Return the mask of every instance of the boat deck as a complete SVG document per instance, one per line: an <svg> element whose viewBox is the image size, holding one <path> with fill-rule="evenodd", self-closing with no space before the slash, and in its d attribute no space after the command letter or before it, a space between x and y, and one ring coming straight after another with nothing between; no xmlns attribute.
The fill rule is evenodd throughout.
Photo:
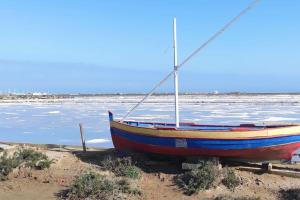
<svg viewBox="0 0 300 200"><path fill-rule="evenodd" d="M291 125L264 125L246 124L234 125L236 126L228 125L204 125L192 123L180 123L180 127L176 128L174 123L168 123L150 122L146 122L128 121L124 121L125 124L132 126L148 128L166 129L175 130L193 130L214 131L236 131L234 130L249 131L260 130L268 128L277 128L282 127L293 126Z"/></svg>

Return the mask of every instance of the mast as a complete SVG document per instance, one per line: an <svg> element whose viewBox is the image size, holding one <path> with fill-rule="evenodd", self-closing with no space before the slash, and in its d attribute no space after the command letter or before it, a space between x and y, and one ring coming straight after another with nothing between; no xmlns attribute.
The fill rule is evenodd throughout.
<svg viewBox="0 0 300 200"><path fill-rule="evenodd" d="M177 55L177 42L176 25L176 18L174 18L173 21L173 39L174 57L174 87L175 105L175 123L177 129L179 126L179 110L178 93L178 72Z"/></svg>
<svg viewBox="0 0 300 200"><path fill-rule="evenodd" d="M121 120L122 121L123 121L140 105L149 97L155 92L157 88L158 88L165 82L175 73L175 77L177 77L177 70L183 66L184 65L192 58L198 54L217 38L219 37L228 29L235 23L244 15L254 7L260 0L252 0L252 2L237 15L233 18L226 24L214 34L198 48L194 51L184 60L178 65L177 62L177 52L175 47L174 50L174 55L175 53L174 60L174 65L178 67L174 67L176 70L173 70L169 73L158 83L135 105L131 108ZM175 34L174 40L176 44L176 19L174 19L174 24L175 28L173 27L175 30L174 32ZM179 126L178 100L178 96L177 97L177 106L174 107L176 108L177 107L177 112L174 113L178 113L177 117L178 123ZM177 87L177 94L178 94L178 87L177 81L175 81L178 78L175 78L174 79L175 86L175 90ZM176 90L175 91L175 98L176 96Z"/></svg>

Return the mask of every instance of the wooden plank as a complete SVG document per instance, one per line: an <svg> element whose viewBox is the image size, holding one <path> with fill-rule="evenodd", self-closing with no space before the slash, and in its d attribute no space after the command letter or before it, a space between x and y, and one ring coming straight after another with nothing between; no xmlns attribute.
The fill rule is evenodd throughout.
<svg viewBox="0 0 300 200"><path fill-rule="evenodd" d="M264 169L256 167L239 167L236 169L243 171L247 171L257 173L267 173L277 175L291 177L295 177L299 178L300 177L300 173L299 171L295 171L291 169L291 170L280 169L276 169L269 167L268 169Z"/></svg>

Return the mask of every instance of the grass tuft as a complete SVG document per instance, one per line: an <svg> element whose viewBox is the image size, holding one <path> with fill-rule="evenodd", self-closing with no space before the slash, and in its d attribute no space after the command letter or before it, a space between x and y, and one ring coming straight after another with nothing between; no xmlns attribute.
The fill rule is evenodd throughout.
<svg viewBox="0 0 300 200"><path fill-rule="evenodd" d="M8 156L7 152L5 150L3 153L1 157L0 158L0 180L7 180L8 175L13 171L13 169L20 167L28 167L33 168L39 170L43 170L49 168L52 163L52 160L48 160L50 159L44 154L36 151L32 149L18 149L12 156Z"/></svg>
<svg viewBox="0 0 300 200"><path fill-rule="evenodd" d="M132 158L130 157L114 157L108 156L102 160L100 164L103 169L111 171L117 176L126 177L134 179L136 179L140 177L141 170L133 164Z"/></svg>
<svg viewBox="0 0 300 200"><path fill-rule="evenodd" d="M189 195L193 195L191 194L197 193L201 190L203 190L208 189L212 187L217 175L218 175L217 170L213 163L209 161L201 161L201 166L197 169L191 170L193 171L188 171L175 177L175 183L181 187L184 191L184 194Z"/></svg>
<svg viewBox="0 0 300 200"><path fill-rule="evenodd" d="M260 200L260 198L258 197L238 197L224 196L219 196L213 199L216 200Z"/></svg>
<svg viewBox="0 0 300 200"><path fill-rule="evenodd" d="M40 170L49 169L51 165L53 162L54 161L48 159L48 158L46 159L37 161L35 164L34 168L35 166L35 170L36 169Z"/></svg>
<svg viewBox="0 0 300 200"><path fill-rule="evenodd" d="M12 157L9 157L6 151L5 150L3 154L0 158L0 180L7 180L8 175L12 172L14 168L16 168L19 164L18 160Z"/></svg>
<svg viewBox="0 0 300 200"><path fill-rule="evenodd" d="M225 172L225 176L223 180L222 181L222 182L228 189L233 190L242 183L241 182L241 181L239 177L237 176L236 175L233 169L229 169L227 168Z"/></svg>
<svg viewBox="0 0 300 200"><path fill-rule="evenodd" d="M290 189L281 189L279 192L280 196L279 197L280 200L296 200L300 199L300 189L298 188L294 188Z"/></svg>
<svg viewBox="0 0 300 200"><path fill-rule="evenodd" d="M103 200L118 199L122 199L122 194L131 194L135 195L137 194L141 194L139 190L131 188L130 183L125 179L117 180L109 179L104 176L97 174L93 172L89 172L83 174L77 178L67 191L63 198L69 200L78 200L85 199L94 200L99 199Z"/></svg>

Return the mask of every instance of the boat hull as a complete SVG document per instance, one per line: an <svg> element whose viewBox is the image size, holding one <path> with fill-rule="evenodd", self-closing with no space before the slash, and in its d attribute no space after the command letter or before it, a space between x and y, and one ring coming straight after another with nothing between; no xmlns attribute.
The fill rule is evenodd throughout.
<svg viewBox="0 0 300 200"><path fill-rule="evenodd" d="M300 148L300 142L286 143L275 145L267 146L263 146L255 148L250 148L230 149L229 144L227 150L226 147L222 148L213 148L203 147L200 145L197 147L180 147L176 147L176 140L174 137L174 147L165 145L157 145L146 142L142 142L138 140L131 139L132 134L112 128L112 137L113 143L116 149L120 151L129 152L139 152L161 154L167 155L190 156L206 156L219 157L236 158L256 160L290 160L294 152L295 151ZM155 138L148 139L154 141ZM211 141L212 143L215 141Z"/></svg>
<svg viewBox="0 0 300 200"><path fill-rule="evenodd" d="M127 122L114 121L110 115L110 127L113 144L117 150L125 152L139 152L180 156L201 156L220 157L244 159L255 160L259 161L266 160L290 160L296 150L300 148L300 126L296 125L264 127L254 126L247 128L240 126L220 126L190 125L187 129L183 124L181 129L177 129L167 124L163 125L159 123ZM213 128L215 130L206 130L205 127Z"/></svg>

